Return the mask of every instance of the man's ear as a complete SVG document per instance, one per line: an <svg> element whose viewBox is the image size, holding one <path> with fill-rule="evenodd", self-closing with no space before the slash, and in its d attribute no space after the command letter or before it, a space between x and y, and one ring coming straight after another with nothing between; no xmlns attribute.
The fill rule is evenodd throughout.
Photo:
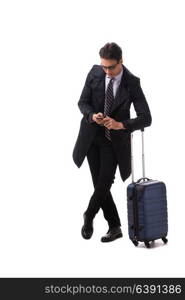
<svg viewBox="0 0 185 300"><path fill-rule="evenodd" d="M121 57L120 63L123 63L123 59Z"/></svg>

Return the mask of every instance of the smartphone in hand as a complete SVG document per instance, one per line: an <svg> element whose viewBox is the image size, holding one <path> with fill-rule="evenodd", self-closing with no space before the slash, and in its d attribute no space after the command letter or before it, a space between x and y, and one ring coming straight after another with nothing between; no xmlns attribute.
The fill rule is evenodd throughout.
<svg viewBox="0 0 185 300"><path fill-rule="evenodd" d="M98 120L102 120L104 117L104 115L102 116L97 117Z"/></svg>

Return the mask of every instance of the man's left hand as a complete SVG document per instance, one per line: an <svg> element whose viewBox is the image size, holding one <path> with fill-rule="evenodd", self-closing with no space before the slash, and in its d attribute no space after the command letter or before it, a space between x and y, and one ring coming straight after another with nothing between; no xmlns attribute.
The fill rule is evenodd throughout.
<svg viewBox="0 0 185 300"><path fill-rule="evenodd" d="M125 129L125 128L122 122L118 122L111 118L107 116L108 117L106 117L102 120L104 121L103 123L106 128L111 129L117 130L121 129Z"/></svg>

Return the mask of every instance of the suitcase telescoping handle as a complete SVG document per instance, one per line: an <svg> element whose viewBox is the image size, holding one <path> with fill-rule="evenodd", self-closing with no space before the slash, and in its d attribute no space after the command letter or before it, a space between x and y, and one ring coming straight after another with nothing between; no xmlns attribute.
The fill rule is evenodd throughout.
<svg viewBox="0 0 185 300"><path fill-rule="evenodd" d="M136 182L140 182L142 180L151 180L145 177L145 161L144 146L144 128L141 129L142 139L142 178L141 178ZM133 151L133 133L131 133L131 167L132 179L133 184L134 182L134 166Z"/></svg>

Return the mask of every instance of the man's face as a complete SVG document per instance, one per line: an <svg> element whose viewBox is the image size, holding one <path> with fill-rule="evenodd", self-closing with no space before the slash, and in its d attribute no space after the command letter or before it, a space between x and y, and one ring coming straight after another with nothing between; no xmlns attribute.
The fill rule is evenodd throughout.
<svg viewBox="0 0 185 300"><path fill-rule="evenodd" d="M111 77L115 77L116 76L121 72L122 68L122 61L123 63L122 59L119 61L112 59L105 59L101 58L101 65L106 74Z"/></svg>

